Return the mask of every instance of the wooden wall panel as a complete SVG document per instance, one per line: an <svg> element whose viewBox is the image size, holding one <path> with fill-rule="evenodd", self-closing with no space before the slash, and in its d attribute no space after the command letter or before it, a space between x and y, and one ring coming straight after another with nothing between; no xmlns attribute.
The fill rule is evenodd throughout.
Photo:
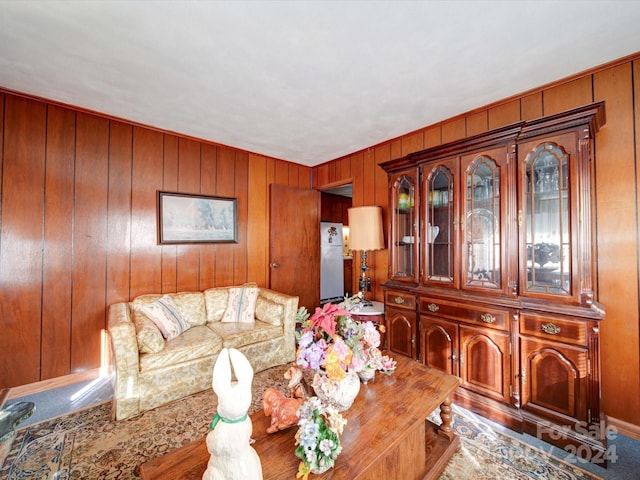
<svg viewBox="0 0 640 480"><path fill-rule="evenodd" d="M521 105L520 100L514 100L509 102L493 107L488 110L488 129L491 130L520 121L521 109Z"/></svg>
<svg viewBox="0 0 640 480"><path fill-rule="evenodd" d="M76 116L74 112L59 107L49 106L47 117L46 169L45 188L45 220L44 231L42 285L42 361L41 379L48 379L67 374L71 368L71 303L73 280L72 257L73 231L75 156L75 142Z"/></svg>
<svg viewBox="0 0 640 480"><path fill-rule="evenodd" d="M363 205L372 205L375 195L375 170L376 166L374 162L373 150L368 150L353 157L361 156L364 167L363 173L364 179L364 187L363 194L364 192Z"/></svg>
<svg viewBox="0 0 640 480"><path fill-rule="evenodd" d="M539 118L543 116L542 100L542 92L538 92L525 96L520 99L521 107L521 120L529 120Z"/></svg>
<svg viewBox="0 0 640 480"><path fill-rule="evenodd" d="M331 162L328 162L313 168L313 184L314 188L318 188L318 186L330 184L329 177L329 166Z"/></svg>
<svg viewBox="0 0 640 480"><path fill-rule="evenodd" d="M347 179L351 177L351 162L349 157L345 157L337 162L336 175L336 180L341 181Z"/></svg>
<svg viewBox="0 0 640 480"><path fill-rule="evenodd" d="M200 194L200 177L201 173L200 152L200 143L190 139L184 138L180 138L178 144L178 191L187 193ZM177 291L195 291L199 290L199 275L193 273L199 272L200 252L203 247L208 247L209 245L202 246L198 244L192 245L177 245Z"/></svg>
<svg viewBox="0 0 640 480"><path fill-rule="evenodd" d="M100 364L101 356L101 333L106 327L106 312L104 308L106 286L107 224L109 120L79 112L76 125L75 171L73 231L73 284L71 338L71 371L76 372L88 369Z"/></svg>
<svg viewBox="0 0 640 480"><path fill-rule="evenodd" d="M0 317L4 325L0 337L0 381L10 384L35 382L40 379L41 351L41 289L44 200L45 166L46 106L42 103L7 95L5 105L2 200L0 244L2 251L0 258Z"/></svg>
<svg viewBox="0 0 640 480"><path fill-rule="evenodd" d="M466 136L471 136L479 134L488 131L488 112L485 110L468 116L466 120Z"/></svg>
<svg viewBox="0 0 640 480"><path fill-rule="evenodd" d="M442 141L442 131L440 125L435 127L429 128L425 130L425 148L429 148L441 145ZM396 158L395 155L392 155L392 158Z"/></svg>
<svg viewBox="0 0 640 480"><path fill-rule="evenodd" d="M565 111L580 106L592 103L593 94L592 87L592 76L586 76L575 80L544 90L543 95L543 110L545 116Z"/></svg>
<svg viewBox="0 0 640 480"><path fill-rule="evenodd" d="M465 137L466 127L465 117L461 117L463 118L458 118L446 123L442 124L442 143L448 143Z"/></svg>
<svg viewBox="0 0 640 480"><path fill-rule="evenodd" d="M373 204L381 206L382 210L385 245L385 249L374 252L373 257L375 268L372 275L373 291L372 299L382 301L384 297L384 293L381 286L388 279L388 236L389 206L388 177L386 173L379 165L381 163L391 159L391 146L387 144L374 149L374 156L375 186Z"/></svg>
<svg viewBox="0 0 640 480"><path fill-rule="evenodd" d="M607 123L596 138L596 163L597 255L598 295L606 310L606 319L601 328L602 358L602 386L604 409L607 415L618 418L640 425L639 337L638 322L638 230L628 226L637 225L638 205L634 200L637 194L634 134L634 116L633 81L631 64L627 64L596 74L594 78L595 100L606 100Z"/></svg>
<svg viewBox="0 0 640 480"><path fill-rule="evenodd" d="M268 285L269 273L269 263L268 252L269 238L268 234L269 218L268 199L269 191L265 181L267 173L267 162L265 157L253 154L249 155L248 186L248 209L250 213L247 224L247 242L248 264L247 281L253 281L263 287Z"/></svg>
<svg viewBox="0 0 640 480"><path fill-rule="evenodd" d="M298 171L298 186L301 188L312 188L311 175L312 168L304 166L299 166Z"/></svg>
<svg viewBox="0 0 640 480"><path fill-rule="evenodd" d="M157 245L157 191L162 189L163 181L163 153L164 139L162 133L139 127L134 127L133 132L132 198L131 203L131 254L130 297L134 298L139 295L149 293L157 293L162 291L162 251Z"/></svg>
<svg viewBox="0 0 640 480"><path fill-rule="evenodd" d="M121 122L111 121L110 125L109 140L108 206L107 221L107 274L106 303L109 304L129 300L129 285L130 267L129 263L131 230L130 225L131 187L132 150L133 130L132 126ZM73 137L67 137L70 144ZM72 176L66 176L71 182Z"/></svg>
<svg viewBox="0 0 640 480"><path fill-rule="evenodd" d="M419 131L414 133L407 136L402 137L401 142L402 147L402 151L401 155L404 156L417 151L424 149L424 135L423 131Z"/></svg>
<svg viewBox="0 0 640 480"><path fill-rule="evenodd" d="M233 274L233 284L243 284L247 279L248 272L247 245L248 202L247 201L249 184L248 183L248 155L244 152L236 152L234 177L235 181L235 195L238 199L238 243L231 245L233 252L234 263ZM297 184L297 175L294 180Z"/></svg>
<svg viewBox="0 0 640 480"><path fill-rule="evenodd" d="M218 196L227 197L235 197L235 151L228 148L218 148L217 182L216 190ZM234 265L233 248L231 244L215 244L216 260L215 285L234 285Z"/></svg>
<svg viewBox="0 0 640 480"><path fill-rule="evenodd" d="M216 196L217 166L217 147L206 144L202 146L201 152L200 193L204 195ZM215 270L216 264L215 245L201 245L200 250L199 273L199 284L201 291L215 286Z"/></svg>
<svg viewBox="0 0 640 480"><path fill-rule="evenodd" d="M162 190L169 192L178 192L179 139L174 135L165 134L163 138L163 143ZM160 245L161 263L160 267L161 275L161 293L167 293L178 291L177 275L178 265L178 247L175 245Z"/></svg>
<svg viewBox="0 0 640 480"><path fill-rule="evenodd" d="M275 164L275 183L282 185L289 185L289 168L287 163L276 159Z"/></svg>

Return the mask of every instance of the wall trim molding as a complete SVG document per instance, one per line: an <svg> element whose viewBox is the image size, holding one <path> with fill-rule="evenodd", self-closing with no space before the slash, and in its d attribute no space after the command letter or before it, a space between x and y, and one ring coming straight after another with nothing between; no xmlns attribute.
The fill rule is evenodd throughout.
<svg viewBox="0 0 640 480"><path fill-rule="evenodd" d="M610 427L615 427L618 433L623 435L634 439L640 441L640 426L633 424L624 421L613 417L607 416L607 421Z"/></svg>
<svg viewBox="0 0 640 480"><path fill-rule="evenodd" d="M98 378L110 375L111 368L97 368L58 377L11 388L9 389L9 393L6 399L9 400L46 391L52 389L66 386L85 381L94 380Z"/></svg>

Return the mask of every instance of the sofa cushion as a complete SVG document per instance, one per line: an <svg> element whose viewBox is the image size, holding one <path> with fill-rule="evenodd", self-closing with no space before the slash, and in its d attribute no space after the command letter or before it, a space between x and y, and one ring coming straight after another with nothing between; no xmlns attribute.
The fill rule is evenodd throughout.
<svg viewBox="0 0 640 480"><path fill-rule="evenodd" d="M140 312L144 313L147 317L153 321L162 333L163 336L169 340L175 338L191 326L179 308L168 295L165 295L153 302L140 307Z"/></svg>
<svg viewBox="0 0 640 480"><path fill-rule="evenodd" d="M283 305L272 301L260 296L259 295L256 301L255 316L256 319L278 326L283 325L283 314L284 310Z"/></svg>
<svg viewBox="0 0 640 480"><path fill-rule="evenodd" d="M146 315L134 311L132 313L136 331L136 336L138 344L139 353L151 353L158 352L164 349L165 345L165 340L162 334L154 322L149 319Z"/></svg>
<svg viewBox="0 0 640 480"><path fill-rule="evenodd" d="M204 296L201 292L181 292L173 294L169 294L169 296L180 309L191 326L205 325L207 321L206 316Z"/></svg>
<svg viewBox="0 0 640 480"><path fill-rule="evenodd" d="M227 306L229 289L224 287L220 287L218 288L211 288L204 291L204 298L206 310L206 319L208 323L221 321Z"/></svg>
<svg viewBox="0 0 640 480"><path fill-rule="evenodd" d="M202 292L181 292L177 293L164 294L171 298L173 302L177 305L188 322L190 326L205 325L207 321L204 296ZM141 307L155 301L163 296L162 294L145 294L137 297L130 303L132 309L139 312Z"/></svg>
<svg viewBox="0 0 640 480"><path fill-rule="evenodd" d="M257 296L259 291L258 287L233 287L229 289L227 306L221 322L240 323L252 323L256 320L254 316Z"/></svg>
<svg viewBox="0 0 640 480"><path fill-rule="evenodd" d="M156 353L141 353L139 358L140 360L140 372L148 371L148 370L174 366L179 363L198 359L209 356L217 355L222 350L222 340L220 336L205 326L196 326L184 332L174 339L167 340L165 348L161 351Z"/></svg>
<svg viewBox="0 0 640 480"><path fill-rule="evenodd" d="M282 337L283 331L282 326L275 326L268 323L257 320L252 323L234 323L216 322L208 324L207 327L221 337L225 348L239 348L244 346Z"/></svg>

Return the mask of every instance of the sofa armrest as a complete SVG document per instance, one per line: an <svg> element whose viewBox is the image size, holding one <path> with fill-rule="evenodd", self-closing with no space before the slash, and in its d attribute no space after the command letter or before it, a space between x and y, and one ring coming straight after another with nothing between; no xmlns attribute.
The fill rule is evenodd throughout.
<svg viewBox="0 0 640 480"><path fill-rule="evenodd" d="M291 361L295 360L296 344L295 338L296 314L298 309L299 297L278 292L264 288L259 288L259 296L276 303L280 304L283 308L283 330L285 339L286 351L286 361Z"/></svg>
<svg viewBox="0 0 640 480"><path fill-rule="evenodd" d="M122 303L112 304L109 308L108 329L111 342L115 374L114 379L114 405L112 415L118 420L139 414L139 352L134 322L132 322L129 305L124 302Z"/></svg>

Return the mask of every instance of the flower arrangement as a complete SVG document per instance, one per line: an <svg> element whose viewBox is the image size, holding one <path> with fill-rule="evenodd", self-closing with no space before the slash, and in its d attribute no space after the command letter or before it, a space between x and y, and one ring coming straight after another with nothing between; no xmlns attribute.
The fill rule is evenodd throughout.
<svg viewBox="0 0 640 480"><path fill-rule="evenodd" d="M337 382L345 378L347 372L359 372L367 368L389 373L395 369L395 361L380 352L380 333L373 322L360 322L353 319L350 312L336 305L328 303L321 308L316 308L314 315L310 316L304 307L299 310L298 319L302 325L301 330L296 333L298 343L297 364L304 369L310 369L324 372L327 380Z"/></svg>
<svg viewBox="0 0 640 480"><path fill-rule="evenodd" d="M299 418L299 428L295 436L296 446L295 454L301 461L296 478L308 479L309 473L321 473L333 467L336 459L342 449L339 436L342 434L346 421L341 414L330 406L326 405L317 397L311 397L298 408L297 414Z"/></svg>

